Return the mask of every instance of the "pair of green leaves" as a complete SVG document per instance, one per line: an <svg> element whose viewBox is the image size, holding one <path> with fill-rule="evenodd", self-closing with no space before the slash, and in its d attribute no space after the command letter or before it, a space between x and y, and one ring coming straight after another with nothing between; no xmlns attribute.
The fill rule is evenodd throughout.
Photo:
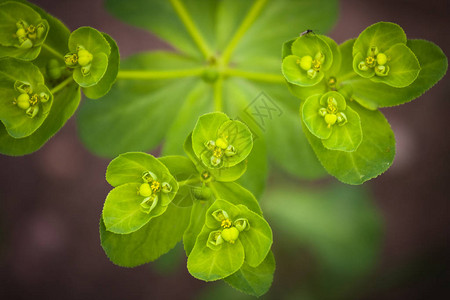
<svg viewBox="0 0 450 300"><path fill-rule="evenodd" d="M71 33L61 22L38 7L25 1L0 1L1 26L0 35L0 75L2 79L0 95L0 102L3 107L0 114L0 119L4 125L0 127L0 153L11 155L23 155L36 151L52 136L57 132L74 113L79 104L81 98L79 85L73 82L73 78L83 87L83 91L89 98L99 98L108 92L116 78L119 66L119 54L117 46L112 38L91 28L84 27ZM91 66L92 70L89 76L82 77L77 71L72 71L65 66L64 56L69 50L73 51L80 44L85 44L96 54L93 58ZM19 38L25 46L16 45ZM25 45L32 42L31 48ZM29 87L25 94L24 87Z"/></svg>
<svg viewBox="0 0 450 300"><path fill-rule="evenodd" d="M310 33L285 43L283 47L283 72L292 93L302 100L300 107L303 131L319 160L329 173L345 183L360 184L382 173L391 166L395 153L395 138L388 122L376 108L394 106L413 100L435 84L447 71L447 59L438 46L423 40L408 40L399 26L391 23L382 22L370 26L355 40L350 40L338 46L331 38ZM328 53L327 49L331 50L332 63L328 69L324 69L323 77L318 81L305 81L304 76L299 73L303 70L301 58L313 52ZM302 43L312 48L312 52L307 54L297 43ZM329 108L330 94L336 103ZM311 40L317 40L314 44L310 42L303 42ZM303 60L303 68L308 65Z"/></svg>
<svg viewBox="0 0 450 300"><path fill-rule="evenodd" d="M0 4L0 58L5 57L12 57L28 61L36 59L40 52L42 46L46 39L49 29L49 25L48 21L32 8L24 4L17 2L7 1Z"/></svg>
<svg viewBox="0 0 450 300"><path fill-rule="evenodd" d="M230 120L224 113L210 113L200 117L193 131L186 140L184 147L189 158L178 156L167 156L157 159L148 154L135 152L125 153L116 158L109 164L105 178L114 188L106 198L100 224L100 231L102 246L108 256L115 264L131 267L154 260L171 249L182 239L188 259L188 269L194 277L207 281L223 279L236 288L255 295L260 295L266 292L271 285L275 264L270 249L272 242L272 232L267 222L263 219L261 210L257 201L253 195L234 181L240 178L246 170L246 159L252 148L252 134L242 122ZM222 155L223 163L219 166L211 166L211 157L210 141L214 142L214 151L225 151L232 144L234 152L231 156ZM222 229L221 222L211 220L213 211L226 211L229 219ZM222 243L212 250L207 243L212 231L218 232ZM162 188L166 183L171 187L169 192L165 194ZM265 276L261 277L252 275L259 270L264 271ZM209 156L206 160L205 151Z"/></svg>
<svg viewBox="0 0 450 300"><path fill-rule="evenodd" d="M163 214L177 193L178 189L178 185L176 181L165 166L153 156L141 153L126 153L113 160L109 165L106 174L106 179L114 188L108 195L105 201L103 212L103 221L107 230L119 234L129 234L141 228L153 218ZM164 185L168 186L167 190L164 190Z"/></svg>
<svg viewBox="0 0 450 300"><path fill-rule="evenodd" d="M120 57L117 45L113 39L105 33L102 33L93 28L87 27L81 27L71 33L68 43L69 53L65 55L65 62L68 67L73 69L73 78L83 89L84 94L88 97L94 99L102 97L109 91L116 79L119 69Z"/></svg>

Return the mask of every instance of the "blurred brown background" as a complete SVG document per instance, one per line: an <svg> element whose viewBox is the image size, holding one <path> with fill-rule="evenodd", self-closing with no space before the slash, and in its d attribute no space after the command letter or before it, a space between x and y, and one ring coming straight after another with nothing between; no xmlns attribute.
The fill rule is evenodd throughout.
<svg viewBox="0 0 450 300"><path fill-rule="evenodd" d="M183 261L171 275L164 275L150 264L133 269L120 268L109 262L99 244L98 221L104 199L110 188L103 178L108 161L93 156L81 144L77 136L75 122L73 117L64 128L39 151L25 157L15 158L0 156L0 299L193 299L205 285L188 274ZM397 155L393 166L383 175L366 184L372 192L384 222L385 232L378 265L370 276L372 284L354 298L363 299L450 299L450 235L449 182L450 160L449 111L450 81L447 76L423 96L407 105L383 111L391 124L397 139ZM423 38L438 44L448 56L450 52L450 1L341 0L339 20L330 35L339 43L356 36L366 27L378 21L391 21L401 25L409 38ZM119 22L103 10L101 0L41 0L33 2L62 20L72 30L85 25L94 27L109 34L116 39L123 57L142 50L168 48L165 44L147 33Z"/></svg>

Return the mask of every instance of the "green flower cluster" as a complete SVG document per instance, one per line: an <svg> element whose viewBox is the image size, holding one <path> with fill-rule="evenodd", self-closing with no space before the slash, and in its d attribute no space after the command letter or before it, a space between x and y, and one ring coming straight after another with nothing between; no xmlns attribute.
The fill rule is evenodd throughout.
<svg viewBox="0 0 450 300"><path fill-rule="evenodd" d="M80 86L85 95L91 98L99 98L107 93L116 79L119 66L119 52L114 40L107 35L89 27L82 27L71 33L61 22L38 7L24 1L0 1L0 79L3 83L0 88L0 153L11 155L24 155L37 150L64 125L77 109L81 98Z"/></svg>
<svg viewBox="0 0 450 300"><path fill-rule="evenodd" d="M300 114L304 131L319 160L328 172L343 182L351 184L360 184L384 172L392 163L395 153L395 138L390 126L378 108L395 106L412 100L432 86L445 74L447 67L447 59L438 46L423 40L408 40L404 32L396 23L380 22L368 27L357 37L338 46L331 38L309 31L294 40L286 42L283 46L283 54L282 71L292 93L302 100L300 107Z"/></svg>
<svg viewBox="0 0 450 300"><path fill-rule="evenodd" d="M268 224L264 219L258 203L253 194L235 182L246 172L246 158L250 153L253 145L252 136L246 125L238 121L230 120L224 113L210 113L200 117L193 131L186 140L184 148L188 158L181 156L166 156L157 159L150 154L134 152L122 154L109 163L106 176L107 181L114 187L106 198L102 214L100 232L103 249L111 260L116 264L129 267L135 266L155 260L182 240L188 259L187 267L190 273L196 278L207 281L223 279L234 287L258 296L266 292L270 286L275 265L270 249L272 242L272 232ZM270 273L266 276L253 278L247 285L236 279L258 271ZM222 155L216 155L217 151L223 151Z"/></svg>

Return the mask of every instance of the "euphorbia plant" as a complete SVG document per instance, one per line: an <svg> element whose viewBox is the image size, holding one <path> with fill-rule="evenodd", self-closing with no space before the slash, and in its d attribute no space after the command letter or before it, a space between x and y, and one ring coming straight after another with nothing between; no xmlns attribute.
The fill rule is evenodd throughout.
<svg viewBox="0 0 450 300"><path fill-rule="evenodd" d="M111 36L89 27L82 27L71 32L58 20L26 1L0 1L0 103L3 107L0 111L0 152L9 155L23 155L36 151L65 124L78 107L82 92L90 99L103 98L98 101L85 101L78 119L81 138L94 153L106 156L118 156L107 166L106 179L113 188L106 198L100 221L101 244L110 260L117 265L132 267L156 260L182 240L187 258L187 268L194 277L206 281L222 279L241 291L258 296L264 294L271 285L275 264L271 250L272 234L254 194L260 195L265 185L268 155L279 166L300 178L316 178L324 174L315 156L329 173L345 183L360 184L382 173L392 165L395 152L395 138L390 126L378 108L394 106L408 102L419 96L440 80L447 70L447 59L438 46L423 40L408 40L400 26L385 21L370 26L356 38L339 45L330 38L305 28L317 28L322 32L330 27L336 17L336 2L327 0L295 2L284 0L224 1L207 1L200 5L195 1L166 0L136 1L135 5L124 5L122 1L108 0L106 6L124 20L153 32L171 44L176 52L154 52L135 55L124 61L119 71L119 50ZM163 156L158 158L140 151L150 150L164 139ZM280 45L292 36L298 36L282 45L282 60L279 56ZM283 16L283 22L273 16L278 13ZM305 135L315 155L305 142ZM271 114L278 111L278 119Z"/></svg>

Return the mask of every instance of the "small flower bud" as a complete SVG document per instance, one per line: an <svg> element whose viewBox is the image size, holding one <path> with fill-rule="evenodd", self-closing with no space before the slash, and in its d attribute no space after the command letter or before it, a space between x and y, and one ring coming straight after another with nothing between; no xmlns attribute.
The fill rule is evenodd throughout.
<svg viewBox="0 0 450 300"><path fill-rule="evenodd" d="M205 142L205 147L210 150L214 150L215 146L215 142L212 140Z"/></svg>
<svg viewBox="0 0 450 300"><path fill-rule="evenodd" d="M154 194L147 197L140 203L141 210L148 215L156 206L158 202L158 196Z"/></svg>
<svg viewBox="0 0 450 300"><path fill-rule="evenodd" d="M45 33L46 29L44 25L43 24L39 24L38 26L37 24L37 38L40 39L42 38Z"/></svg>
<svg viewBox="0 0 450 300"><path fill-rule="evenodd" d="M320 108L318 112L320 116L325 117L325 116L327 113L327 109L325 108Z"/></svg>
<svg viewBox="0 0 450 300"><path fill-rule="evenodd" d="M149 171L144 171L142 175L142 178L144 182L152 182L153 180L157 180L157 178L155 174Z"/></svg>
<svg viewBox="0 0 450 300"><path fill-rule="evenodd" d="M92 59L93 59L93 55L88 51L84 49L80 49L82 50L78 51L78 63L83 67L84 67L91 63Z"/></svg>
<svg viewBox="0 0 450 300"><path fill-rule="evenodd" d="M228 147L228 143L226 139L224 138L219 138L215 141L215 145L220 148L224 150Z"/></svg>
<svg viewBox="0 0 450 300"><path fill-rule="evenodd" d="M306 71L309 71L307 70L311 69L312 63L312 57L307 55L308 56L304 56L301 58L299 63L301 68Z"/></svg>
<svg viewBox="0 0 450 300"><path fill-rule="evenodd" d="M220 157L217 157L213 155L210 160L212 166L217 167L222 161Z"/></svg>
<svg viewBox="0 0 450 300"><path fill-rule="evenodd" d="M17 37L20 37L18 38L26 36L26 34L27 34L25 29L23 28L19 28L16 32Z"/></svg>
<svg viewBox="0 0 450 300"><path fill-rule="evenodd" d="M91 65L89 63L89 65L82 67L81 70L82 75L85 76L89 75L90 71L90 69Z"/></svg>
<svg viewBox="0 0 450 300"><path fill-rule="evenodd" d="M379 65L375 68L375 71L376 75L380 76L384 77L382 76L387 76L389 72L389 66Z"/></svg>
<svg viewBox="0 0 450 300"><path fill-rule="evenodd" d="M234 146L230 145L229 145L225 151L225 155L228 157L230 157L236 155L237 152Z"/></svg>
<svg viewBox="0 0 450 300"><path fill-rule="evenodd" d="M380 65L382 65L386 64L387 60L387 56L383 53L379 53L376 58L377 59L377 63Z"/></svg>
<svg viewBox="0 0 450 300"><path fill-rule="evenodd" d="M24 40L21 44L20 44L18 48L23 49L29 49L33 47L33 44L31 40L29 39Z"/></svg>
<svg viewBox="0 0 450 300"><path fill-rule="evenodd" d="M221 235L223 239L224 240L232 244L238 239L239 235L239 230L235 227L229 227L231 228L226 228L222 230Z"/></svg>
<svg viewBox="0 0 450 300"><path fill-rule="evenodd" d="M212 231L209 235L207 243L207 247L208 247L213 250L218 250L221 248L221 244L223 244L223 239L221 235L221 231L219 230L215 231Z"/></svg>
<svg viewBox="0 0 450 300"><path fill-rule="evenodd" d="M140 195L144 197L150 197L148 196L152 195L152 190L149 184L148 183L144 183L140 185L139 190L139 195Z"/></svg>
<svg viewBox="0 0 450 300"><path fill-rule="evenodd" d="M321 63L321 64L325 61L325 57L323 53L322 52L318 52L315 56L315 60Z"/></svg>
<svg viewBox="0 0 450 300"><path fill-rule="evenodd" d="M316 77L317 73L315 70L311 69L310 68L307 72L307 77L311 79L314 79Z"/></svg>
<svg viewBox="0 0 450 300"><path fill-rule="evenodd" d="M64 56L64 59L66 66L71 67L72 67L76 66L78 62L78 58L77 54L73 53L69 53Z"/></svg>
<svg viewBox="0 0 450 300"><path fill-rule="evenodd" d="M224 220L229 218L228 213L220 208L212 213L212 215L217 221L222 222Z"/></svg>
<svg viewBox="0 0 450 300"><path fill-rule="evenodd" d="M347 118L345 114L341 112L340 112L336 115L337 117L337 121L340 126L341 126L347 123Z"/></svg>
<svg viewBox="0 0 450 300"><path fill-rule="evenodd" d="M379 52L379 51L378 47L374 46L372 46L368 49L367 53L367 56L376 56Z"/></svg>
<svg viewBox="0 0 450 300"><path fill-rule="evenodd" d="M30 100L30 98L28 94L24 93L20 95L19 96L16 101L17 106L22 109L25 110L27 110L30 106L29 98Z"/></svg>
<svg viewBox="0 0 450 300"><path fill-rule="evenodd" d="M364 61L360 61L358 65L358 69L362 71L367 71L369 68Z"/></svg>
<svg viewBox="0 0 450 300"><path fill-rule="evenodd" d="M37 114L39 111L39 106L35 105L37 106L32 106L27 109L26 112L27 116L31 118L34 118Z"/></svg>
<svg viewBox="0 0 450 300"><path fill-rule="evenodd" d="M17 22L16 25L16 26L19 30L20 28L25 29L28 27L28 23L25 21L23 20L21 20Z"/></svg>
<svg viewBox="0 0 450 300"><path fill-rule="evenodd" d="M337 120L337 116L334 114L328 114L324 117L326 124L327 122L328 126L329 128L330 126L335 124Z"/></svg>
<svg viewBox="0 0 450 300"><path fill-rule="evenodd" d="M26 82L19 81L15 81L14 85L14 89L17 91L18 91L23 94L24 93L32 94L32 88L30 84Z"/></svg>
<svg viewBox="0 0 450 300"><path fill-rule="evenodd" d="M250 224L249 224L247 219L243 218L239 218L234 222L234 226L241 232L245 230L246 231L248 231L250 228Z"/></svg>
<svg viewBox="0 0 450 300"><path fill-rule="evenodd" d="M161 185L161 189L163 193L170 193L172 191L172 187L169 183L165 182L164 181Z"/></svg>
<svg viewBox="0 0 450 300"><path fill-rule="evenodd" d="M39 95L39 98L40 102L44 103L48 101L49 99L49 95L47 93L43 92L42 91Z"/></svg>

